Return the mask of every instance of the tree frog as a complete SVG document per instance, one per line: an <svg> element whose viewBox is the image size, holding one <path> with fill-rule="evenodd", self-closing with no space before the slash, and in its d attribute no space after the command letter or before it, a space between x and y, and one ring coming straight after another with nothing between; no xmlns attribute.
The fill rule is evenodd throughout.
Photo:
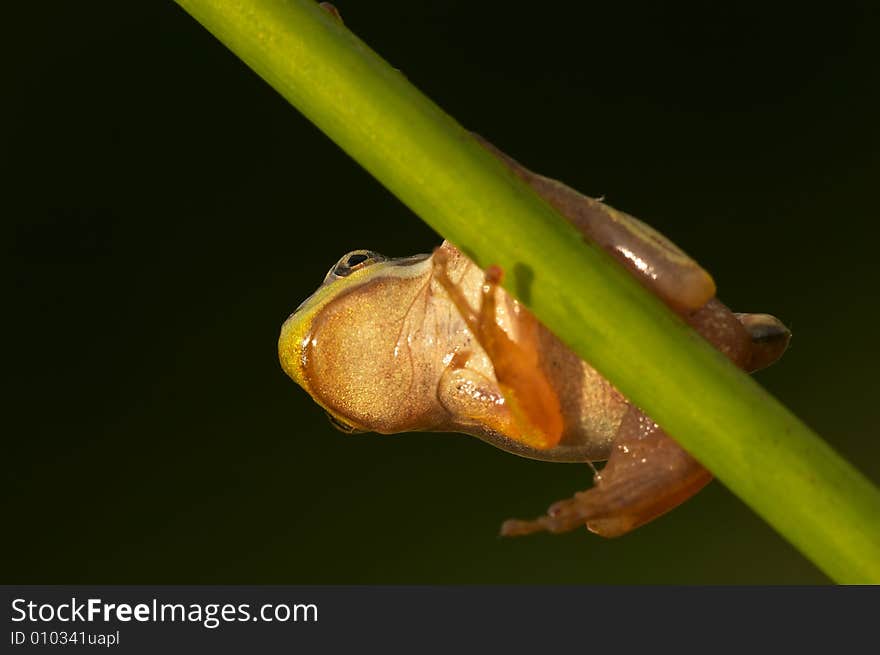
<svg viewBox="0 0 880 655"><path fill-rule="evenodd" d="M391 259L366 249L347 253L330 269L320 287L283 324L277 348L283 370L324 408L334 425L346 433L428 431L468 433L511 453L541 460L590 463L595 481L591 488L552 505L546 514L533 520L507 520L500 529L503 535L521 535L539 531L562 532L581 526L607 538L622 535L668 511L696 493L711 480L711 474L595 370L579 358L499 285L504 272L494 265L484 271L447 241L430 254ZM755 371L775 361L787 347L791 334L777 318L764 314L734 314L716 298L713 278L673 243L641 221L551 179L535 174L485 141L480 142L579 229L585 238L599 244L708 341L744 370ZM591 466L596 461L608 462L599 470Z"/></svg>

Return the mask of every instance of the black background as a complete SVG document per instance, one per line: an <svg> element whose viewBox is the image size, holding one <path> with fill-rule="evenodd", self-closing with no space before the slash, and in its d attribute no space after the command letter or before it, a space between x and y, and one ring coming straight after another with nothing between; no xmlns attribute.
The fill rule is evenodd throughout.
<svg viewBox="0 0 880 655"><path fill-rule="evenodd" d="M451 435L344 436L329 427L321 411L280 370L275 352L278 327L343 252L365 247L396 256L428 251L440 239L177 6L169 2L135 3L37 3L5 17L1 211L11 270L5 305L6 380L2 501L4 582L348 583L591 582L824 582L825 578L718 482L676 512L620 540L608 541L583 533L508 541L494 536L502 518L533 515L588 483L587 468L522 460L470 439ZM338 2L347 25L452 115L533 168L649 221L693 255L716 276L722 298L737 311L772 311L794 330L794 343L781 364L759 375L762 383L876 482L880 477L877 419L876 268L878 151L877 12L859 4L661 3Z"/></svg>

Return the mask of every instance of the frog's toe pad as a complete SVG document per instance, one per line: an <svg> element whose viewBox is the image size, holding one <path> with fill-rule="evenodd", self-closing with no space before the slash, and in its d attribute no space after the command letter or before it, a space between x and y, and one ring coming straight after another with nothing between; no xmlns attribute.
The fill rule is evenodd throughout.
<svg viewBox="0 0 880 655"><path fill-rule="evenodd" d="M753 371L762 369L776 361L788 347L792 332L776 317L766 314L747 314L739 313L735 315L746 329L751 339L751 358L748 369Z"/></svg>

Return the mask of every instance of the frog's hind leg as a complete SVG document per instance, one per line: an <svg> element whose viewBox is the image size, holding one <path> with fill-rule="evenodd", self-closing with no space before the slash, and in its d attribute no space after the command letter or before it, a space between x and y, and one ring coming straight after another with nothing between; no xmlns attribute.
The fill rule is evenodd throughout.
<svg viewBox="0 0 880 655"><path fill-rule="evenodd" d="M643 413L634 407L630 407L619 428L607 465L595 475L593 487L569 499L558 502L551 506L546 515L531 521L509 520L502 525L501 532L502 536L517 536L540 531L563 532L585 525L591 531L605 537L620 536L650 521L680 504L702 489L712 478L711 474Z"/></svg>
<svg viewBox="0 0 880 655"><path fill-rule="evenodd" d="M700 308L715 295L715 284L711 276L672 242L645 223L598 200L588 197L560 182L534 173L477 134L473 134L474 138L579 230L585 238L601 247L614 257L638 279L677 312L689 312Z"/></svg>

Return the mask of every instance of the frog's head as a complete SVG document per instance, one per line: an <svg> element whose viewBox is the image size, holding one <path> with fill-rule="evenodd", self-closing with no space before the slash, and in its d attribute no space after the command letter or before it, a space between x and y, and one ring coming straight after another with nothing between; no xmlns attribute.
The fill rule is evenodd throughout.
<svg viewBox="0 0 880 655"><path fill-rule="evenodd" d="M284 371L325 409L334 425L345 432L371 431L389 433L423 428L424 419L432 410L417 398L421 371L424 366L423 354L410 347L406 338L412 321L420 320L417 300L427 292L432 272L430 255L390 259L369 250L357 250L346 254L330 269L321 285L283 324L278 344L280 361Z"/></svg>

